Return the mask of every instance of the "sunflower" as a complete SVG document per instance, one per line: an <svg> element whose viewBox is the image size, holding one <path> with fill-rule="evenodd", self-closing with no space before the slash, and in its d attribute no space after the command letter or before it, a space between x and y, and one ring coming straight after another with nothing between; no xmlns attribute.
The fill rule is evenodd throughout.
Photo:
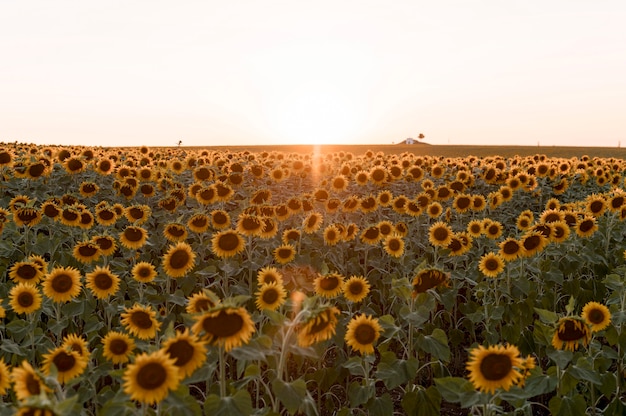
<svg viewBox="0 0 626 416"><path fill-rule="evenodd" d="M561 221L565 220L564 219L564 213L562 210L556 209L545 209L541 214L539 220L542 223L551 223Z"/></svg>
<svg viewBox="0 0 626 416"><path fill-rule="evenodd" d="M117 214L113 208L108 206L104 206L95 209L95 213L96 221L101 225L105 226L109 226L115 224L118 218ZM64 219L65 217L66 209L63 209L61 216L61 220L63 224L70 225L74 224L68 219Z"/></svg>
<svg viewBox="0 0 626 416"><path fill-rule="evenodd" d="M161 325L161 323L156 320L156 313L151 306L142 306L136 303L131 309L125 308L125 312L120 315L121 319L120 322L126 329L130 333L140 339L146 340L154 338Z"/></svg>
<svg viewBox="0 0 626 416"><path fill-rule="evenodd" d="M204 214L200 213L196 214L189 219L187 223L187 227L192 231L198 233L204 233L209 228L210 224L210 218Z"/></svg>
<svg viewBox="0 0 626 416"><path fill-rule="evenodd" d="M108 266L102 267L98 266L92 272L85 274L86 286L89 290L90 289L94 296L99 299L105 299L116 294L119 288L120 282L119 277L111 272Z"/></svg>
<svg viewBox="0 0 626 416"><path fill-rule="evenodd" d="M324 230L323 234L324 240L324 244L328 246L333 246L340 242L342 238L342 234L337 226L333 224L327 226Z"/></svg>
<svg viewBox="0 0 626 416"><path fill-rule="evenodd" d="M92 237L91 241L96 244L99 248L100 252L102 256L109 256L115 253L117 246L115 239L113 237L105 235L97 236Z"/></svg>
<svg viewBox="0 0 626 416"><path fill-rule="evenodd" d="M73 249L73 257L82 263L90 263L94 261L97 261L101 254L100 250L98 245L90 241L84 241L76 243Z"/></svg>
<svg viewBox="0 0 626 416"><path fill-rule="evenodd" d="M523 255L524 249L521 243L517 240L511 237L509 237L503 241L498 244L500 249L498 253L502 259L508 261L512 261Z"/></svg>
<svg viewBox="0 0 626 416"><path fill-rule="evenodd" d="M493 252L489 252L481 257L478 267L479 269L485 276L494 278L498 276L504 269L505 265L505 261L500 255Z"/></svg>
<svg viewBox="0 0 626 416"><path fill-rule="evenodd" d="M202 339L206 340L213 345L218 345L223 348L227 352L248 342L255 331L254 324L248 312L242 307L236 308L224 305L214 308L195 317L196 321L192 327L192 331L196 334L204 334Z"/></svg>
<svg viewBox="0 0 626 416"><path fill-rule="evenodd" d="M522 236L519 241L522 245L523 249L521 256L526 257L531 257L544 249L548 242L548 241L540 232L532 231L534 232L529 232Z"/></svg>
<svg viewBox="0 0 626 416"><path fill-rule="evenodd" d="M29 283L35 286L43 278L44 274L42 269L37 266L38 265L31 261L15 262L9 270L9 276L14 282L19 283Z"/></svg>
<svg viewBox="0 0 626 416"><path fill-rule="evenodd" d="M294 246L290 244L283 244L275 248L273 252L274 258L278 263L282 264L286 264L290 262L294 259L296 254L296 250Z"/></svg>
<svg viewBox="0 0 626 416"><path fill-rule="evenodd" d="M472 200L471 209L474 211L481 211L485 209L487 205L485 197L482 195L478 194L472 196Z"/></svg>
<svg viewBox="0 0 626 416"><path fill-rule="evenodd" d="M450 244L452 237L453 233L448 224L441 221L435 223L430 227L429 232L429 240L432 245L445 248Z"/></svg>
<svg viewBox="0 0 626 416"><path fill-rule="evenodd" d="M374 354L374 344L378 339L382 330L382 329L377 319L363 314L359 314L351 319L347 326L347 331L345 335L346 344L355 350L362 354Z"/></svg>
<svg viewBox="0 0 626 416"><path fill-rule="evenodd" d="M308 319L300 328L298 332L298 344L302 347L308 347L318 342L324 341L330 338L335 334L337 321L337 316L340 312L339 309L333 306L325 306L322 310Z"/></svg>
<svg viewBox="0 0 626 416"><path fill-rule="evenodd" d="M23 401L32 396L38 396L43 392L50 392L50 389L45 385L44 381L27 361L22 361L20 366L13 367L11 374L11 378L14 385L13 388L18 401Z"/></svg>
<svg viewBox="0 0 626 416"><path fill-rule="evenodd" d="M250 215L244 214L238 218L236 227L236 231L242 235L249 236L257 236L261 234L263 230L264 224L262 220L258 217Z"/></svg>
<svg viewBox="0 0 626 416"><path fill-rule="evenodd" d="M626 196L622 193L611 196L608 201L608 209L612 212L620 212L623 206L626 205Z"/></svg>
<svg viewBox="0 0 626 416"><path fill-rule="evenodd" d="M204 289L200 292L196 293L192 295L187 299L186 312L190 314L194 314L203 312L208 310L216 306L219 302L219 298L211 291L207 289Z"/></svg>
<svg viewBox="0 0 626 416"><path fill-rule="evenodd" d="M484 232L484 228L481 220L474 219L469 222L467 226L467 231L473 238L480 237Z"/></svg>
<svg viewBox="0 0 626 416"><path fill-rule="evenodd" d="M412 280L412 296L415 297L421 293L425 293L427 290L439 287L445 287L449 286L449 274L446 273L439 269L433 268L428 268L420 271L416 274Z"/></svg>
<svg viewBox="0 0 626 416"><path fill-rule="evenodd" d="M576 234L581 238L585 238L589 237L595 233L598 229L598 227L596 218L590 215L585 215L580 218L578 218L576 224L574 225Z"/></svg>
<svg viewBox="0 0 626 416"><path fill-rule="evenodd" d="M167 252L163 255L162 264L167 275L171 277L176 278L184 276L194 267L196 255L189 244L182 242L180 242L175 245L170 245Z"/></svg>
<svg viewBox="0 0 626 416"><path fill-rule="evenodd" d="M368 244L373 245L378 243L383 237L377 225L373 225L365 229L361 233L360 238L362 242Z"/></svg>
<svg viewBox="0 0 626 416"><path fill-rule="evenodd" d="M103 350L102 355L114 364L122 364L128 362L132 353L135 348L135 341L128 335L122 332L110 331L102 338Z"/></svg>
<svg viewBox="0 0 626 416"><path fill-rule="evenodd" d="M586 304L585 305L582 310L582 317L589 326L590 324L592 332L598 332L608 327L611 322L611 314L607 306L600 303L591 301Z"/></svg>
<svg viewBox="0 0 626 416"><path fill-rule="evenodd" d="M522 368L522 361L518 348L512 345L504 345L491 346L486 348L480 345L478 347L471 350L469 354L470 358L465 368L470 372L468 378L475 388L481 391L493 394L497 389L501 388L507 391L522 379L522 375L518 369Z"/></svg>
<svg viewBox="0 0 626 416"><path fill-rule="evenodd" d="M261 220L263 224L263 228L259 235L260 238L264 239L268 239L272 238L277 235L278 231L278 225L273 218L266 217L262 217Z"/></svg>
<svg viewBox="0 0 626 416"><path fill-rule="evenodd" d="M67 334L63 339L62 347L67 349L73 351L77 352L81 357L89 357L90 354L87 341L81 337L75 334Z"/></svg>
<svg viewBox="0 0 626 416"><path fill-rule="evenodd" d="M386 253L391 256L397 258L401 257L404 253L405 244L403 239L400 236L393 234L386 236L383 242L383 247Z"/></svg>
<svg viewBox="0 0 626 416"><path fill-rule="evenodd" d="M43 281L43 293L55 302L67 302L78 296L80 294L82 286L80 272L76 269L72 267L55 267L51 272L46 275Z"/></svg>
<svg viewBox="0 0 626 416"><path fill-rule="evenodd" d="M57 373L57 379L61 384L65 383L82 374L87 366L88 362L87 357L83 357L75 351L66 349L62 346L54 349L50 352L46 354L43 354L42 370L46 376L50 376L53 367L53 365Z"/></svg>
<svg viewBox="0 0 626 416"><path fill-rule="evenodd" d="M370 285L366 278L362 276L352 276L344 282L342 291L345 298L351 302L358 303L362 301L366 298L370 291Z"/></svg>
<svg viewBox="0 0 626 416"><path fill-rule="evenodd" d="M389 206L391 203L393 199L393 194L391 191L387 190L383 190L378 193L376 197L377 201L378 204L382 206Z"/></svg>
<svg viewBox="0 0 626 416"><path fill-rule="evenodd" d="M98 193L100 189L99 187L96 183L92 182L82 182L79 186L79 192L82 196L87 198L88 197L93 196Z"/></svg>
<svg viewBox="0 0 626 416"><path fill-rule="evenodd" d="M154 280L157 275L156 269L151 263L145 262L139 262L133 266L131 273L132 278L137 281L143 283L148 283Z"/></svg>
<svg viewBox="0 0 626 416"><path fill-rule="evenodd" d="M213 235L211 241L212 245L211 249L214 254L221 258L228 258L234 256L244 250L245 242L242 236L234 230L223 230Z"/></svg>
<svg viewBox="0 0 626 416"><path fill-rule="evenodd" d="M379 166L372 168L369 173L369 177L370 181L377 185L383 185L387 180L388 174L387 170L383 167L382 166Z"/></svg>
<svg viewBox="0 0 626 416"><path fill-rule="evenodd" d="M329 273L329 274L318 276L314 281L315 292L319 295L328 298L332 298L338 295L342 292L344 277L337 273Z"/></svg>
<svg viewBox="0 0 626 416"><path fill-rule="evenodd" d="M129 206L124 209L124 215L127 219L130 222L134 225L139 226L146 222L149 218L151 214L151 209L148 205L138 204Z"/></svg>
<svg viewBox="0 0 626 416"><path fill-rule="evenodd" d="M592 194L586 198L585 208L585 212L594 217L599 217L603 215L607 208L607 204L605 199L602 195Z"/></svg>
<svg viewBox="0 0 626 416"><path fill-rule="evenodd" d="M42 218L42 214L40 210L34 208L28 207L21 207L16 210L13 215L13 219L14 223L18 226L27 226L31 227L36 225L40 222Z"/></svg>
<svg viewBox="0 0 626 416"><path fill-rule="evenodd" d="M559 320L552 339L552 346L559 350L568 350L574 352L581 345L586 347L589 343L591 339L591 327L581 318L567 316L569 317L564 317Z"/></svg>
<svg viewBox="0 0 626 416"><path fill-rule="evenodd" d="M262 284L256 294L256 305L259 310L277 310L285 301L287 294L282 283L271 282L273 283Z"/></svg>
<svg viewBox="0 0 626 416"><path fill-rule="evenodd" d="M42 214L49 218L54 220L58 220L60 215L61 215L61 210L57 204L53 201L46 201L41 205L40 210Z"/></svg>
<svg viewBox="0 0 626 416"><path fill-rule="evenodd" d="M155 404L166 398L170 391L177 389L181 379L178 368L175 364L175 359L169 357L165 351L158 350L149 354L145 353L138 355L134 363L128 365L123 376L123 388L125 393L130 395L131 400L149 404Z"/></svg>
<svg viewBox="0 0 626 416"><path fill-rule="evenodd" d="M491 239L495 239L499 238L502 234L503 228L502 224L498 221L487 219L484 225L484 232L487 237Z"/></svg>
<svg viewBox="0 0 626 416"><path fill-rule="evenodd" d="M472 202L472 197L468 195L464 194L459 194L455 196L455 197L452 204L453 208L459 213L464 213L470 210Z"/></svg>
<svg viewBox="0 0 626 416"><path fill-rule="evenodd" d="M35 312L41 308L42 301L42 297L38 289L34 286L28 283L20 282L10 290L9 295L10 302L9 303L12 309L17 313L22 313L27 314Z"/></svg>
<svg viewBox="0 0 626 416"><path fill-rule="evenodd" d="M408 225L404 222L399 222L394 225L394 228L393 233L401 237L406 237L404 236L408 235L409 230Z"/></svg>
<svg viewBox="0 0 626 416"><path fill-rule="evenodd" d="M376 211L378 208L378 199L370 195L371 196L363 197L359 202L359 209L364 213L370 213Z"/></svg>
<svg viewBox="0 0 626 416"><path fill-rule="evenodd" d="M315 212L310 212L307 216L303 221L302 226L303 231L308 234L314 233L319 230L323 222L323 218L322 214Z"/></svg>
<svg viewBox="0 0 626 416"><path fill-rule="evenodd" d="M391 206L394 211L400 214L404 214L406 210L406 206L410 201L406 196L402 195L397 195L392 201Z"/></svg>
<svg viewBox="0 0 626 416"><path fill-rule="evenodd" d="M120 243L125 247L131 249L138 249L142 247L146 243L148 236L148 232L144 228L137 226L127 226L120 234Z"/></svg>
<svg viewBox="0 0 626 416"><path fill-rule="evenodd" d="M161 350L165 352L169 357L175 360L174 364L178 369L181 379L192 375L195 370L201 366L207 360L207 350L204 341L199 340L195 334L190 334L188 327L183 331L176 331L176 335L164 341L161 346Z"/></svg>
<svg viewBox="0 0 626 416"><path fill-rule="evenodd" d="M0 396L1 396L5 395L7 391L10 387L11 382L10 377L10 373L9 368L4 361L5 360L0 359Z"/></svg>
<svg viewBox="0 0 626 416"><path fill-rule="evenodd" d="M563 221L559 221L551 223L552 232L551 236L549 240L555 243L560 243L568 239L569 235L570 235L571 231L570 227Z"/></svg>
<svg viewBox="0 0 626 416"><path fill-rule="evenodd" d="M283 284L283 276L277 268L269 266L263 268L258 271L257 276L257 281L259 285L263 285L267 284L274 283L281 285Z"/></svg>

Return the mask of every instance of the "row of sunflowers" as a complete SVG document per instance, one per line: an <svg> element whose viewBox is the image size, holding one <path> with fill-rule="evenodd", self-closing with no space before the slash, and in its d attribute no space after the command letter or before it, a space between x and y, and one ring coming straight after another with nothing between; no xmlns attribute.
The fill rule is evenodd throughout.
<svg viewBox="0 0 626 416"><path fill-rule="evenodd" d="M565 414L624 414L626 270L624 264L626 203L624 161L610 158L486 157L450 158L376 152L290 153L177 149L66 147L11 143L0 149L0 278L0 414L41 415L173 414L284 415L413 414Z"/></svg>

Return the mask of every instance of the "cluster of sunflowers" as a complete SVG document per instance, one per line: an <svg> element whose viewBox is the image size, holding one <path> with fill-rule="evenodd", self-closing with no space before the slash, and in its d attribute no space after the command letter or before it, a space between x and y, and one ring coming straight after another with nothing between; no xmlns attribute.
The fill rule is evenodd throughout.
<svg viewBox="0 0 626 416"><path fill-rule="evenodd" d="M71 412L188 410L193 413L219 392L220 399L243 387L245 409L272 407L275 412L329 412L337 399L342 409L377 404L383 409L414 413L428 388L437 385L443 392L429 398L439 412L443 402L454 403L455 397L445 394L445 377L435 369L426 374L418 361L437 363L506 409L498 392L520 389L549 372L552 351L623 350L620 319L612 326L612 309L624 304L619 291L601 279L623 266L625 200L622 160L594 158L551 159L541 154L525 157L448 158L367 151L358 155L348 152L329 153L233 152L199 149L102 148L39 146L13 143L0 149L0 259L0 270L5 270L0 291L0 392L6 399L1 411L29 414L37 410L53 413ZM331 374L313 364L319 360L336 369L333 385L350 387L327 397L319 388ZM352 383L363 377L364 396L360 402L351 401ZM298 379L318 387L301 390L298 404L286 396L298 390ZM612 364L601 368L604 373L621 366L623 357L606 354ZM603 392L603 405L620 399L618 390ZM559 396L550 382L533 395ZM287 393L268 381L275 377L291 386ZM558 316L568 296L574 302L566 316ZM390 400L403 394L413 397L400 405ZM575 305L582 306L580 317L572 315ZM228 409L229 401L220 401L217 408ZM353 370L357 358L365 370ZM349 363L333 362L334 355Z"/></svg>

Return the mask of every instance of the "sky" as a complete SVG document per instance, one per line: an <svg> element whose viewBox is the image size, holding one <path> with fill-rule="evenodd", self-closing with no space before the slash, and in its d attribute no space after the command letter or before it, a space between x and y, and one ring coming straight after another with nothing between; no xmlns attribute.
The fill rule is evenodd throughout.
<svg viewBox="0 0 626 416"><path fill-rule="evenodd" d="M611 146L626 145L626 4L624 0L465 0L451 1L413 0L307 1L247 0L213 1L108 0L0 1L0 142L104 146L188 146L300 144L392 144L422 133L427 143L456 145Z"/></svg>

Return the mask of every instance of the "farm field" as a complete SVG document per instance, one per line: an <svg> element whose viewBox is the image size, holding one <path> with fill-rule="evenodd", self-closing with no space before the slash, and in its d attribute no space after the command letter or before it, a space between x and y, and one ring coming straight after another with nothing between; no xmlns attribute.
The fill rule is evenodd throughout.
<svg viewBox="0 0 626 416"><path fill-rule="evenodd" d="M625 413L626 286L626 175L626 150L598 148L396 145L382 146L299 146L127 148L34 145L15 143L0 146L0 396L0 414L97 415L470 415L617 415Z"/></svg>

